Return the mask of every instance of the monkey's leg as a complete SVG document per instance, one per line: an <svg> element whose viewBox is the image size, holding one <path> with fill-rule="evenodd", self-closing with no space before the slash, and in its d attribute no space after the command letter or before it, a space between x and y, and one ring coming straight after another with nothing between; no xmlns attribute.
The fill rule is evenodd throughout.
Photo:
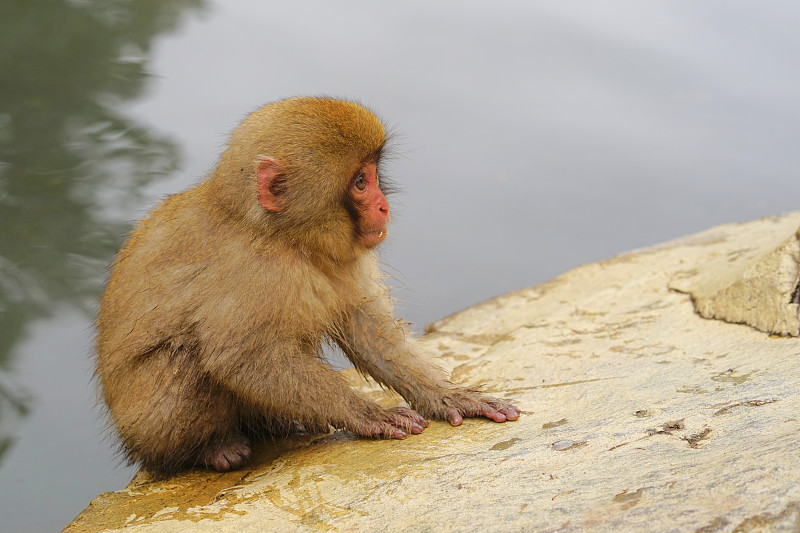
<svg viewBox="0 0 800 533"><path fill-rule="evenodd" d="M245 436L240 433L234 433L233 435L223 438L217 438L207 443L204 448L199 457L201 464L211 467L218 471L222 472L235 469L240 467L250 459L252 452L250 441Z"/></svg>
<svg viewBox="0 0 800 533"><path fill-rule="evenodd" d="M260 343L251 346L237 345L235 350L216 354L213 360L206 363L206 371L246 405L256 407L265 413L270 413L282 420L293 420L311 428L326 428L330 426L347 430L362 436L380 436L402 439L409 433L421 433L427 424L424 418L412 410L403 408L386 409L357 395L339 374L315 355L311 347L290 341L274 342L268 350Z"/></svg>
<svg viewBox="0 0 800 533"><path fill-rule="evenodd" d="M404 325L394 319L388 297L383 297L363 305L354 313L343 329L344 337L337 340L346 355L360 371L368 373L380 383L392 388L405 398L412 407L427 416L447 420L453 425L460 425L464 417L486 417L498 422L518 419L520 412L518 408L506 401L484 395L474 389L455 387L445 379L443 372L432 363L427 355L420 350Z"/></svg>
<svg viewBox="0 0 800 533"><path fill-rule="evenodd" d="M240 432L237 402L234 397L203 374L190 357L161 350L150 354L124 373L126 394L120 394L120 400L109 404L125 449L132 462L140 462L147 470L170 474L182 469L200 464L222 471L238 468L248 460L251 454L250 442Z"/></svg>

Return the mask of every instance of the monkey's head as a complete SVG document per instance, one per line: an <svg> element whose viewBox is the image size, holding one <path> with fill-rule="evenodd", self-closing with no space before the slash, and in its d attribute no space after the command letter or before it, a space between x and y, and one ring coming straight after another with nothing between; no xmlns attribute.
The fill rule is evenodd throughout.
<svg viewBox="0 0 800 533"><path fill-rule="evenodd" d="M386 236L389 219L389 207L379 175L379 165L386 141L385 127L371 111L356 103L334 99L305 97L288 99L268 104L249 115L234 131L215 171L209 182L214 199L228 214L244 220L254 231L267 233L292 246L339 261L351 260L365 250L378 245Z"/></svg>

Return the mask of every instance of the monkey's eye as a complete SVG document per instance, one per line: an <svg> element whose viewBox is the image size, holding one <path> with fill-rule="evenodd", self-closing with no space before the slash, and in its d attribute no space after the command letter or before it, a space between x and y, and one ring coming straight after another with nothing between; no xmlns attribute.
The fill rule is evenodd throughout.
<svg viewBox="0 0 800 533"><path fill-rule="evenodd" d="M354 183L356 188L360 191L362 191L366 188L367 184L366 178L365 178L364 174L360 174L356 179Z"/></svg>

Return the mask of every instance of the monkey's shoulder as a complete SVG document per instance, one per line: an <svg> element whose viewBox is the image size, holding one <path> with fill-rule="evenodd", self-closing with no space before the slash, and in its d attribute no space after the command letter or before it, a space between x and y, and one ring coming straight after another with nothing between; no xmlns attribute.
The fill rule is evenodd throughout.
<svg viewBox="0 0 800 533"><path fill-rule="evenodd" d="M101 322L105 315L111 315L120 329L179 331L193 330L195 324L202 324L205 331L220 333L235 328L241 335L245 330L304 331L310 335L345 316L364 300L362 295L370 291L377 268L374 256L370 252L348 268L339 266L331 272L296 249L277 240L260 240L241 230L240 226L214 216L194 203L191 190L167 198L141 222L118 257L101 306Z"/></svg>

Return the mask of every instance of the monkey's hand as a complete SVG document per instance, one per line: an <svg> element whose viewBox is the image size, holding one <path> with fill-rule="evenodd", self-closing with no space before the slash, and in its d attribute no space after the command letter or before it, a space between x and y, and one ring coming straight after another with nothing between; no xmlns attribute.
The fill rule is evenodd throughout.
<svg viewBox="0 0 800 533"><path fill-rule="evenodd" d="M401 406L389 409L382 409L377 413L372 413L354 423L348 424L345 428L360 436L373 437L382 437L398 439L405 439L408 433L417 434L421 433L428 424L427 420L413 410Z"/></svg>
<svg viewBox="0 0 800 533"><path fill-rule="evenodd" d="M436 417L446 420L453 426L458 426L463 422L463 418L485 417L497 422L513 421L519 419L520 409L507 401L484 395L474 390L465 388L457 388L446 391L440 400L441 403L435 411Z"/></svg>

